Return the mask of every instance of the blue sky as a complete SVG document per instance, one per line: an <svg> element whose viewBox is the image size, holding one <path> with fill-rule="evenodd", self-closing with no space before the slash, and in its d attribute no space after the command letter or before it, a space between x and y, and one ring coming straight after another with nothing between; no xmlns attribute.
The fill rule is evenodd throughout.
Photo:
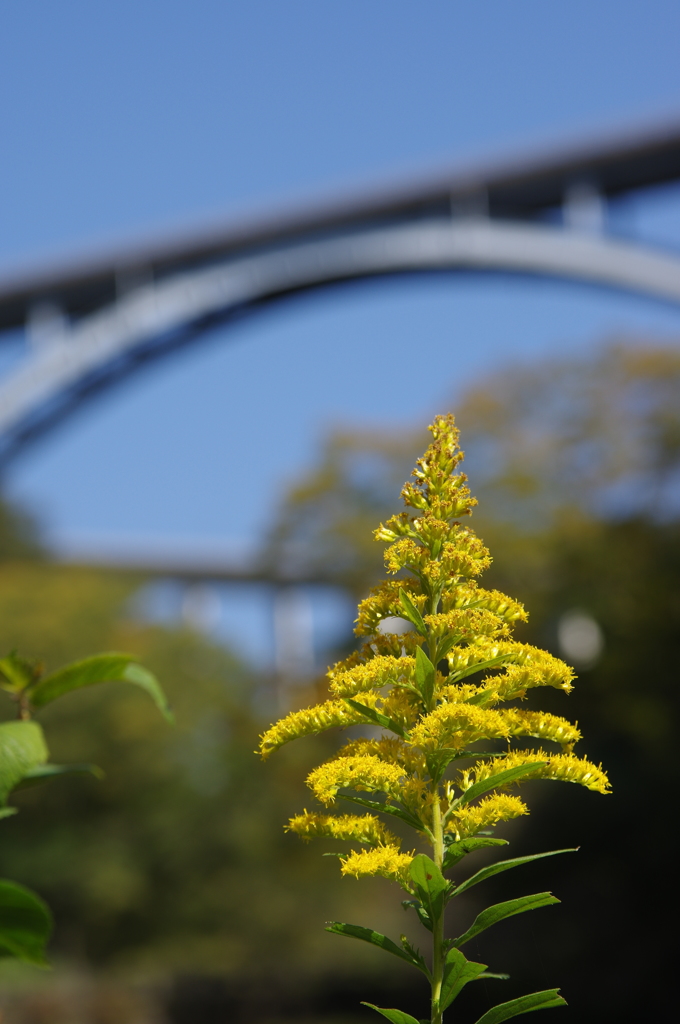
<svg viewBox="0 0 680 1024"><path fill-rule="evenodd" d="M0 106L3 154L0 164L0 268L119 239L278 206L476 158L680 115L679 5L665 0L486 0L412 3L405 0L285 0L97 0L26 0L0 6ZM644 301L555 283L473 278L438 278L364 285L306 299L267 312L145 372L98 402L25 454L8 475L7 491L34 509L54 535L164 535L252 543L261 535L283 486L313 460L322 433L337 422L413 424L454 403L456 392L488 368L557 351L582 351L614 333L680 338L680 312ZM617 213L639 236L680 247L680 199L671 188ZM413 371L413 350L426 353L432 369L420 378Z"/></svg>

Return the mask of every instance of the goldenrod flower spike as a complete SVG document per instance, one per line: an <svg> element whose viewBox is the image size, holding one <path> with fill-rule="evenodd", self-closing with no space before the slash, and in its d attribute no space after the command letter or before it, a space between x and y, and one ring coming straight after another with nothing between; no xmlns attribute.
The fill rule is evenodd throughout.
<svg viewBox="0 0 680 1024"><path fill-rule="evenodd" d="M527 805L509 789L529 779L568 781L605 795L610 785L602 768L571 752L582 736L576 725L559 716L506 703L523 698L528 690L547 685L568 694L575 678L571 668L548 652L512 639L514 624L527 619L523 606L501 592L481 588L476 579L492 562L488 550L466 523L477 501L470 496L465 475L456 471L463 457L452 415L437 417L430 428L434 439L401 492L406 508L378 528L375 539L388 544L384 559L388 573L402 575L380 583L359 606L356 633L363 640L359 649L327 672L332 700L288 715L265 732L259 745L263 757L294 738L361 723L379 729L374 737L353 737L337 754L311 772L306 782L319 802L327 807L342 799L358 804L370 813L338 815L307 811L292 818L287 828L306 840L317 837L369 847L340 852L341 873L358 877L377 875L393 880L415 898L408 901L433 937L430 963L404 939L401 946L364 926L332 923L330 931L371 942L422 971L431 986L430 1024L442 1024L442 1015L464 984L486 968L467 961L459 948L469 936L463 931L456 942L444 941L444 910L457 893L493 874L535 859L523 857L490 865L463 883L450 881L443 876L476 848L504 843L487 834L500 823L529 813ZM494 1021L565 1003L554 989L515 999L490 1013ZM557 901L545 892L496 906L492 915L480 915L470 932L475 934L492 921ZM400 852L400 842L377 815L406 824L429 846L430 854ZM390 616L410 620L410 633L386 631L380 624ZM555 744L556 750L514 747L517 737ZM378 1010L391 1021L406 1024L414 1019L394 1010Z"/></svg>

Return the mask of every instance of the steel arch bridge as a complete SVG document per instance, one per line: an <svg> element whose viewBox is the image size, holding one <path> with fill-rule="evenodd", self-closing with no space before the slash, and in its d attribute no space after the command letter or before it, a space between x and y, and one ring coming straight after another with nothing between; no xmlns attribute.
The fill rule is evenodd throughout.
<svg viewBox="0 0 680 1024"><path fill-rule="evenodd" d="M655 250L605 234L603 212L607 200L680 178L680 122L657 129L443 176L438 179L240 225L231 225L106 253L90 259L0 277L0 336L24 327L28 342L24 359L0 380L0 463L6 461L88 398L150 361L194 340L208 330L289 295L361 278L439 271L544 275L634 292L680 305L680 253Z"/></svg>

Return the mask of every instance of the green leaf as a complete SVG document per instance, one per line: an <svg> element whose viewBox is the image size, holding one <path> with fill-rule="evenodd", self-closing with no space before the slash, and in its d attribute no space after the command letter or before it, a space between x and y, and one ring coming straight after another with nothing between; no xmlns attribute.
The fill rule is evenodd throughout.
<svg viewBox="0 0 680 1024"><path fill-rule="evenodd" d="M451 761L460 758L460 753L454 749L450 748L441 748L434 753L426 754L426 764L429 775L435 783L438 783Z"/></svg>
<svg viewBox="0 0 680 1024"><path fill-rule="evenodd" d="M506 770L474 784L456 801L456 806L465 805L491 789L508 784L532 773L545 766L547 762L539 761Z"/></svg>
<svg viewBox="0 0 680 1024"><path fill-rule="evenodd" d="M419 633L423 636L427 636L427 628L420 612L413 602L408 594L402 589L399 590L399 598L406 617L416 628Z"/></svg>
<svg viewBox="0 0 680 1024"><path fill-rule="evenodd" d="M367 1006L375 1010L389 1020L393 1024L420 1024L420 1022L410 1015L397 1009L389 1009L381 1008L369 1002L362 1001L362 1005Z"/></svg>
<svg viewBox="0 0 680 1024"><path fill-rule="evenodd" d="M32 721L11 721L0 724L0 805L4 805L12 789L32 770L45 763L48 757L48 751L40 724Z"/></svg>
<svg viewBox="0 0 680 1024"><path fill-rule="evenodd" d="M99 779L104 778L104 772L96 765L87 763L79 764L56 765L47 763L29 771L24 776L16 788L24 788L63 775L79 775L90 774Z"/></svg>
<svg viewBox="0 0 680 1024"><path fill-rule="evenodd" d="M43 678L30 688L30 700L35 707L41 707L59 697L74 690L105 682L128 682L138 686L148 693L165 718L172 723L173 717L162 689L154 675L137 663L132 655L116 653L110 653L93 656L71 664Z"/></svg>
<svg viewBox="0 0 680 1024"><path fill-rule="evenodd" d="M445 657L453 646L462 638L462 634L451 634L438 645L437 651L438 659L440 660Z"/></svg>
<svg viewBox="0 0 680 1024"><path fill-rule="evenodd" d="M410 943L405 935L401 935L400 938L403 949L412 957L414 964L418 964L423 972L431 982L432 977L424 958L420 952L420 950L416 948Z"/></svg>
<svg viewBox="0 0 680 1024"><path fill-rule="evenodd" d="M453 946L459 947L483 931L500 921L520 913L558 903L561 901L548 892L544 892L500 903L486 909L477 916L472 925L463 935L453 941Z"/></svg>
<svg viewBox="0 0 680 1024"><path fill-rule="evenodd" d="M568 852L577 852L579 848L569 848L539 854L520 857L497 862L483 868L469 878L458 885L455 890L455 896L477 884L496 874L527 863L540 859Z"/></svg>
<svg viewBox="0 0 680 1024"><path fill-rule="evenodd" d="M467 703L478 706L486 703L496 692L494 689L487 689L480 692L465 700L463 703Z"/></svg>
<svg viewBox="0 0 680 1024"><path fill-rule="evenodd" d="M419 900L404 900L402 903L402 907L406 910L410 908L414 909L416 912L421 924L431 932L433 931L433 923L427 911Z"/></svg>
<svg viewBox="0 0 680 1024"><path fill-rule="evenodd" d="M435 678L435 667L420 646L416 651L416 659L415 675L418 688L427 706L429 707L434 690Z"/></svg>
<svg viewBox="0 0 680 1024"><path fill-rule="evenodd" d="M440 1010L445 1010L457 996L465 985L476 978L486 970L487 965L469 961L465 957L457 948L450 949L446 957L440 1000Z"/></svg>
<svg viewBox="0 0 680 1024"><path fill-rule="evenodd" d="M39 966L47 966L45 955L45 946L51 934L52 928L52 918L48 907L39 896L17 883L7 880L0 880L0 957L11 957Z"/></svg>
<svg viewBox="0 0 680 1024"><path fill-rule="evenodd" d="M0 661L0 686L7 691L13 693L19 693L34 682L40 675L40 665L19 656L16 651L12 651Z"/></svg>
<svg viewBox="0 0 680 1024"><path fill-rule="evenodd" d="M559 989L551 989L523 996L498 1005L489 1010L475 1024L498 1024L512 1017L536 1010L567 1005L566 1001L559 995Z"/></svg>
<svg viewBox="0 0 680 1024"><path fill-rule="evenodd" d="M361 805L372 810L387 814L398 818L419 831L425 831L422 823L408 812L400 808L387 803L363 798L347 794L339 793L338 796L342 799Z"/></svg>
<svg viewBox="0 0 680 1024"><path fill-rule="evenodd" d="M0 819L15 815L18 811L18 808L12 807L2 807L0 810Z"/></svg>
<svg viewBox="0 0 680 1024"><path fill-rule="evenodd" d="M417 894L432 920L436 920L442 913L449 888L449 884L435 863L426 854L418 854L413 859L409 868L409 874L415 885Z"/></svg>
<svg viewBox="0 0 680 1024"><path fill-rule="evenodd" d="M505 654L491 659L468 666L450 675L449 680L451 683L458 682L464 678L476 673L490 668L499 667L505 663L511 655Z"/></svg>
<svg viewBox="0 0 680 1024"><path fill-rule="evenodd" d="M509 980L510 975L506 973L488 972L488 971L477 976L474 980L483 980L490 979L505 980Z"/></svg>
<svg viewBox="0 0 680 1024"><path fill-rule="evenodd" d="M454 748L441 748L437 751L426 755L426 762L429 774L435 781L439 780L448 766L453 760L478 759L482 757L499 757L504 756L505 752L485 751L469 751L465 750L461 751Z"/></svg>
<svg viewBox="0 0 680 1024"><path fill-rule="evenodd" d="M392 731L403 738L405 737L405 732L400 724L373 709L368 707L357 701L349 698L343 698L347 704L364 715L372 723Z"/></svg>
<svg viewBox="0 0 680 1024"><path fill-rule="evenodd" d="M507 840L489 837L475 836L450 844L446 852L442 869L447 870L456 865L464 856L480 848L503 845L509 845Z"/></svg>
<svg viewBox="0 0 680 1024"><path fill-rule="evenodd" d="M338 922L330 922L325 930L331 933L356 938L369 943L394 955L427 974L429 974L422 958L419 960L384 935L371 929L360 926Z"/></svg>

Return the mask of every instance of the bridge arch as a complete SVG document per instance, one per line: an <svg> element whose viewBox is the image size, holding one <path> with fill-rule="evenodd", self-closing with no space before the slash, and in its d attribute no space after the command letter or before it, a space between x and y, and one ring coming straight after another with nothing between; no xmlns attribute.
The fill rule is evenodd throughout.
<svg viewBox="0 0 680 1024"><path fill-rule="evenodd" d="M94 392L110 386L141 363L158 357L200 335L218 322L298 292L324 287L342 281L415 272L450 271L500 272L554 277L632 292L680 305L680 257L606 237L534 223L516 223L480 217L454 219L441 217L382 227L366 226L319 239L295 242L187 271L136 287L108 306L71 325L56 321L55 328L19 367L0 381L0 460L7 461L28 440L40 434Z"/></svg>

